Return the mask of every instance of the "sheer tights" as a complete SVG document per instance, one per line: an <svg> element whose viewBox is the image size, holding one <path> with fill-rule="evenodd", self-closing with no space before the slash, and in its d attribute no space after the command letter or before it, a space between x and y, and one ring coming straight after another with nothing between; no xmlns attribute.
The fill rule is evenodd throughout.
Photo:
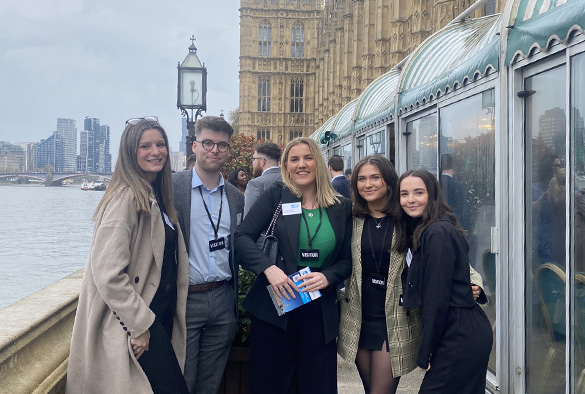
<svg viewBox="0 0 585 394"><path fill-rule="evenodd" d="M364 388L366 394L395 394L399 383L400 377L394 377L392 371L390 353L386 351L386 343L384 342L380 351L375 351L362 349L358 349L356 357L356 365L363 384Z"/></svg>

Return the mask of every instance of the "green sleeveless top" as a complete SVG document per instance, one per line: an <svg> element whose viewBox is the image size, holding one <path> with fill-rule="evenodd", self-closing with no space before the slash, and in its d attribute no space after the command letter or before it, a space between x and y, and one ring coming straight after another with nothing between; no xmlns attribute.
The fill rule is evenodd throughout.
<svg viewBox="0 0 585 394"><path fill-rule="evenodd" d="M299 249L297 257L298 266L303 267L308 266L314 268L320 268L334 249L336 238L330 222L325 208L320 209L322 212L321 225L316 235L315 232L319 224L319 208L315 209L308 209L302 208L303 212L309 228L310 236L314 238L312 242L312 249L319 249L319 259L316 261L301 261L300 251L303 249L308 249L308 236L306 228L305 221L301 215L299 234Z"/></svg>

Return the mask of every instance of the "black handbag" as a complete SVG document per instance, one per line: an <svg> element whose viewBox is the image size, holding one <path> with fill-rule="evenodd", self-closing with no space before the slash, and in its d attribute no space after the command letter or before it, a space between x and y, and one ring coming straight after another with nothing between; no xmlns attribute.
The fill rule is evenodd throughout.
<svg viewBox="0 0 585 394"><path fill-rule="evenodd" d="M256 242L257 245L261 250L270 260L273 264L277 265L278 251L278 239L273 235L277 220L279 216L282 209L282 202L279 202L271 221L266 231L262 233L259 237Z"/></svg>

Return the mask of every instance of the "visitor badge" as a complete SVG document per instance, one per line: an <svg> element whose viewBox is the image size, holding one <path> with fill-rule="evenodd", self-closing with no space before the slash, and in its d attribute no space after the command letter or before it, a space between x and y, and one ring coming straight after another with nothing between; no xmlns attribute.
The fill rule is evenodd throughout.
<svg viewBox="0 0 585 394"><path fill-rule="evenodd" d="M371 278L371 285L375 288L385 289L386 286L385 279L384 277L376 274L373 274Z"/></svg>
<svg viewBox="0 0 585 394"><path fill-rule="evenodd" d="M408 267L410 267L412 259L412 257L413 257L410 249L408 249L406 257L406 262Z"/></svg>
<svg viewBox="0 0 585 394"><path fill-rule="evenodd" d="M209 241L209 248L210 252L212 252L218 250L224 249L226 246L224 237L220 237L219 239L216 239Z"/></svg>
<svg viewBox="0 0 585 394"><path fill-rule="evenodd" d="M173 225L166 213L163 212L163 217L165 222L171 229L175 230L174 226Z"/></svg>
<svg viewBox="0 0 585 394"><path fill-rule="evenodd" d="M319 259L319 250L317 249L301 249L300 252L301 261L318 261Z"/></svg>
<svg viewBox="0 0 585 394"><path fill-rule="evenodd" d="M291 215L300 214L302 213L301 202L295 202L293 203L288 203L282 204L282 213L284 216Z"/></svg>

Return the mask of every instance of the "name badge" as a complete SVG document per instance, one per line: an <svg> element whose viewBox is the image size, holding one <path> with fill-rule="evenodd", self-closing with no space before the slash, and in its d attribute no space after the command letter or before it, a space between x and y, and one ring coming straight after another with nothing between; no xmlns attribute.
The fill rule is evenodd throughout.
<svg viewBox="0 0 585 394"><path fill-rule="evenodd" d="M412 260L413 255L412 254L410 249L408 249L406 257L406 262L408 267L410 267Z"/></svg>
<svg viewBox="0 0 585 394"><path fill-rule="evenodd" d="M290 215L301 214L302 212L301 202L295 202L293 203L288 203L282 204L282 214L285 216Z"/></svg>
<svg viewBox="0 0 585 394"><path fill-rule="evenodd" d="M371 285L375 288L385 289L385 278L379 275L372 275L371 281Z"/></svg>
<svg viewBox="0 0 585 394"><path fill-rule="evenodd" d="M175 229L172 223L166 213L163 212L163 215L165 223L172 229L175 230Z"/></svg>
<svg viewBox="0 0 585 394"><path fill-rule="evenodd" d="M222 237L221 238L209 241L209 246L210 252L223 249L226 247L225 243L225 239L226 238Z"/></svg>
<svg viewBox="0 0 585 394"><path fill-rule="evenodd" d="M301 249L300 251L301 261L318 261L319 259L319 250L317 249Z"/></svg>

